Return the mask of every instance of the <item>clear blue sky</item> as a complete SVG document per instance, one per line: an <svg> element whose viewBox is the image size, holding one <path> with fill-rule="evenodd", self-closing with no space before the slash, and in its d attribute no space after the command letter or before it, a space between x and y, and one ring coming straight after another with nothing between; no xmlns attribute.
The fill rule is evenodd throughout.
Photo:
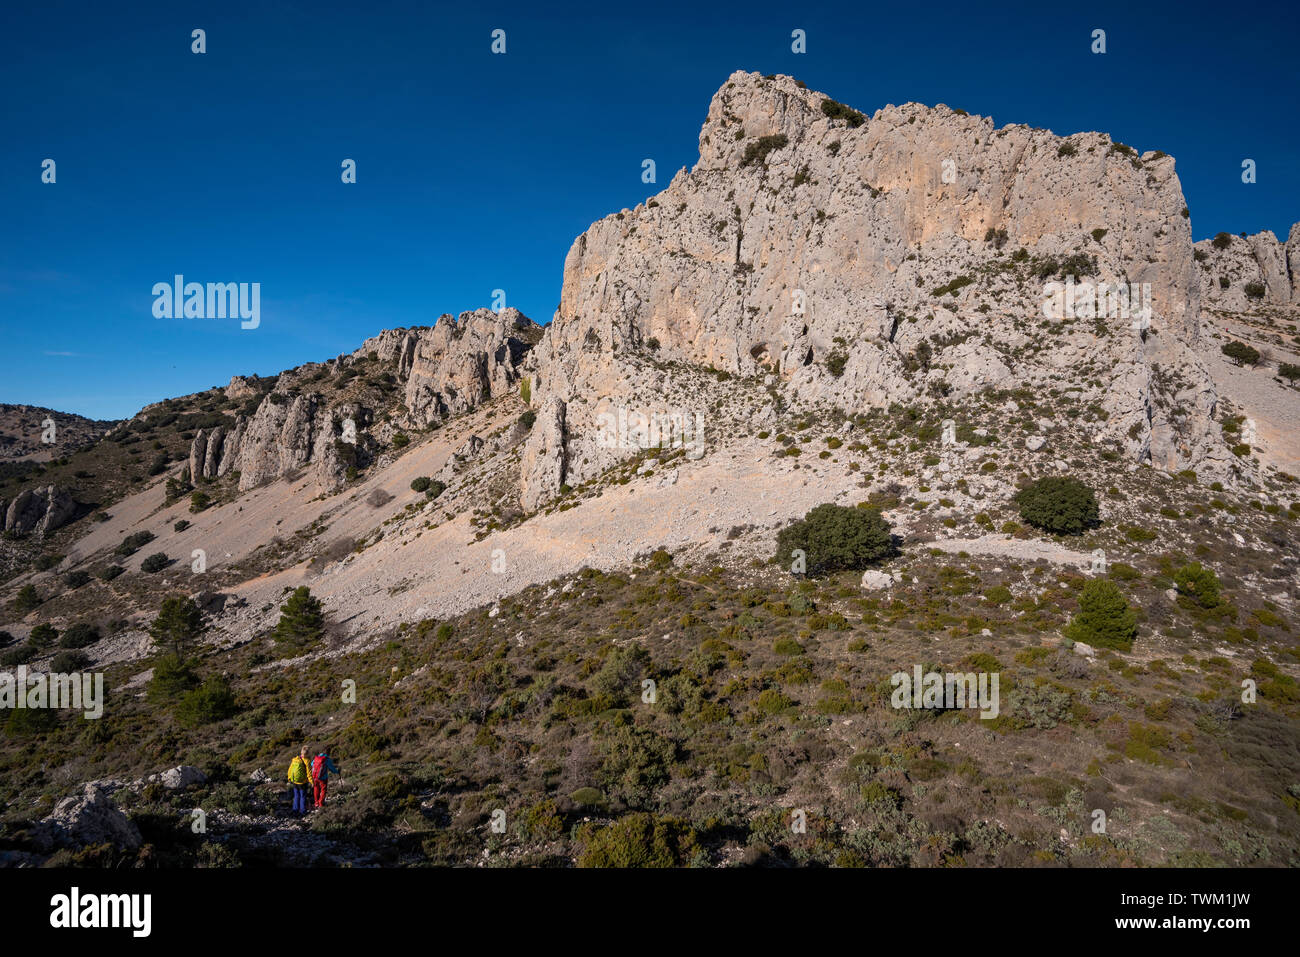
<svg viewBox="0 0 1300 957"><path fill-rule="evenodd" d="M0 40L0 401L30 403L98 417L125 417L148 402L350 351L381 328L432 323L439 314L490 305L494 288L534 320L548 322L558 302L564 256L574 238L594 220L663 189L677 169L695 163L699 130L712 94L735 69L787 73L865 112L914 99L1067 133L1100 129L1141 150L1162 149L1176 157L1197 239L1223 231L1287 230L1300 216L1300 177L1295 110L1299 16L1288 5L1183 3L774 3L447 4L435 2L53 3L7 4ZM261 327L243 332L234 320L155 320L150 289L177 273L199 282L261 282ZM1258 183L1242 185L1239 164L1246 156L1258 161ZM1089 53L1092 29L1107 30L1107 54ZM207 54L191 54L191 29L207 30ZM344 157L358 163L357 185L339 182ZM507 55L489 52L494 28L507 30ZM659 184L641 183L641 161L656 160ZM45 157L57 161L57 184L39 181ZM807 54L790 52L794 28L807 31Z"/></svg>

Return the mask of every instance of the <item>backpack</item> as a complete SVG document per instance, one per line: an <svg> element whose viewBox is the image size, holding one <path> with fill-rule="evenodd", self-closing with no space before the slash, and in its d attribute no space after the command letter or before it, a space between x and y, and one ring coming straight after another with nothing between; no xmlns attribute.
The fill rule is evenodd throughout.
<svg viewBox="0 0 1300 957"><path fill-rule="evenodd" d="M313 780L323 780L325 772L325 765L327 758L325 755L317 755L313 758L311 767L312 773Z"/></svg>
<svg viewBox="0 0 1300 957"><path fill-rule="evenodd" d="M308 780L307 772L308 770L307 762L300 757L296 756L292 761L289 769L288 776L290 783L298 785L306 784Z"/></svg>

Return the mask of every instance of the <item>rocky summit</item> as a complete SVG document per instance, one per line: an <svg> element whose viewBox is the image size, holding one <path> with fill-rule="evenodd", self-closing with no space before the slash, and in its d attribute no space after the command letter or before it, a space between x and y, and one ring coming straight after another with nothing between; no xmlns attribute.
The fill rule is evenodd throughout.
<svg viewBox="0 0 1300 957"><path fill-rule="evenodd" d="M594 421L609 403L654 394L654 375L637 371L642 356L693 363L743 376L770 375L790 402L802 406L829 405L851 414L926 397L960 399L990 388L1038 390L1066 380L1107 413L1098 435L1128 460L1174 471L1191 468L1229 480L1234 464L1213 424L1217 394L1196 349L1202 335L1202 272L1194 261L1188 213L1171 156L1156 152L1141 154L1101 133L1067 137L920 103L886 107L867 117L787 78L738 72L714 96L700 136L700 160L645 204L606 217L577 239L566 258L561 305L538 352L538 397L556 396L565 404L576 478L597 474L612 458L594 448ZM1149 286L1152 315L1140 328L1126 315L1044 323L1043 280L1069 277Z"/></svg>
<svg viewBox="0 0 1300 957"><path fill-rule="evenodd" d="M512 308L443 315L431 326L381 330L350 353L164 400L119 423L90 423L27 407L4 407L0 469L0 658L0 724L0 865L454 865L1181 866L1294 864L1300 851L1300 617L1295 527L1300 518L1300 229L1195 240L1174 157L1089 132L1067 136L917 102L862 111L789 77L734 72L708 103L696 163L643 203L596 221L569 248L558 310L544 327ZM320 811L295 817L284 790L285 769L301 745L329 745L345 773ZM103 673L103 710L13 706L67 690L57 675ZM46 419L67 428L51 446L37 435Z"/></svg>

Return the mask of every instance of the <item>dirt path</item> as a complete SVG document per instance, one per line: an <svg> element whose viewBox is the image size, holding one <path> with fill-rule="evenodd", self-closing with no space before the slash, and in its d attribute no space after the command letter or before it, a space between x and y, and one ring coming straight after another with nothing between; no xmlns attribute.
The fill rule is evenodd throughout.
<svg viewBox="0 0 1300 957"><path fill-rule="evenodd" d="M1041 560L1054 564L1074 566L1086 571L1090 570L1092 558L1091 553L1075 551L1048 541L1033 539L1017 539L997 534L991 534L972 539L940 539L925 544L948 553L966 552L970 554L989 555L1031 562Z"/></svg>

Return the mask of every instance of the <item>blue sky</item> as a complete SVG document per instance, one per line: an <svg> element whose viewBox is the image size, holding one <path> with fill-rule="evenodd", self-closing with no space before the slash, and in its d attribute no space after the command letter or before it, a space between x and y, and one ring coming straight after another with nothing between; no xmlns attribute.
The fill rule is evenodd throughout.
<svg viewBox="0 0 1300 957"><path fill-rule="evenodd" d="M1162 149L1176 157L1196 237L1269 228L1283 236L1300 215L1300 162L1294 118L1298 17L1284 5L957 3L524 4L369 3L56 3L8 5L0 45L0 320L5 356L0 398L99 417L125 417L150 401L345 353L382 328L432 323L439 314L490 305L494 288L539 323L549 321L559 299L563 260L574 238L596 218L643 200L696 160L698 133L712 95L734 69L787 73L869 114L886 103L940 103L1065 134L1100 129L1141 150ZM154 319L151 288L178 273L200 282L261 282L261 326L244 332L237 321ZM1107 30L1107 54L1089 52L1093 28ZM344 157L359 164L355 186L339 181ZM658 163L658 185L641 183L642 159ZM207 53L191 54L191 29L207 31ZM1258 183L1241 184L1241 160L1258 163ZM494 28L506 30L506 55L489 52ZM807 31L807 54L790 52L795 27ZM41 162L57 162L57 183L41 183Z"/></svg>

